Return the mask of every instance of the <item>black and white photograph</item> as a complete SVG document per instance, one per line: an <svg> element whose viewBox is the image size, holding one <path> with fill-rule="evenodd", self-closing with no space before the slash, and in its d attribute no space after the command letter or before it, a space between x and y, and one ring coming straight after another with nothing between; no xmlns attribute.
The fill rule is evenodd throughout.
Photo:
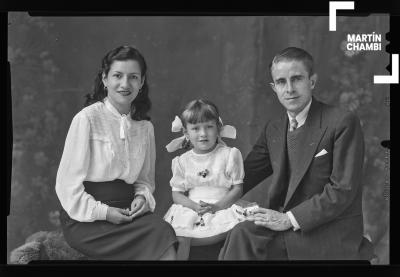
<svg viewBox="0 0 400 277"><path fill-rule="evenodd" d="M10 159L10 203L7 218L7 265L24 265L37 262L72 261L77 264L93 261L159 261L272 262L328 261L363 262L369 265L390 265L390 85L398 81L398 54L389 54L387 34L392 27L389 14L342 15L339 9L358 10L353 7L337 6L338 15L328 15L328 2L326 15L140 15L39 15L21 11L8 12L7 59L9 67L12 147ZM388 64L396 66L397 76L390 76Z"/></svg>

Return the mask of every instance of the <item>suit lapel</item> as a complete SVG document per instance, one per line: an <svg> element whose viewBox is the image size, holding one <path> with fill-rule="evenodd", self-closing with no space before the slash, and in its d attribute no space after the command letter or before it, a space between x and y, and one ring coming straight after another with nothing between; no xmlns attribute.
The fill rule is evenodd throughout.
<svg viewBox="0 0 400 277"><path fill-rule="evenodd" d="M281 189L277 188L282 185L282 182L286 182L286 168L287 159L286 150L286 136L288 121L288 117L285 112L281 117L272 123L272 128L271 132L266 135L270 135L270 139L267 139L271 141L271 155L273 166L274 171L270 189L269 198L274 197L275 193Z"/></svg>
<svg viewBox="0 0 400 277"><path fill-rule="evenodd" d="M291 174L295 174L293 181L289 184L284 205L285 208L287 204L295 191L304 175L308 169L315 154L318 145L322 137L326 130L326 125L324 128L321 123L322 111L322 105L317 101L313 98L307 118L304 126L305 130L305 135L302 141L300 142L302 146L299 150L299 155L300 159L299 163L293 166L293 170Z"/></svg>

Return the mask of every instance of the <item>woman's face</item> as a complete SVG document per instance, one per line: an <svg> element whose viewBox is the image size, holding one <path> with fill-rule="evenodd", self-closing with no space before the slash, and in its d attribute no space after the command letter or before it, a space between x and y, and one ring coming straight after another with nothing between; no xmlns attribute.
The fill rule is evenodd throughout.
<svg viewBox="0 0 400 277"><path fill-rule="evenodd" d="M137 96L144 82L144 78L141 77L141 69L139 63L135 60L127 60L125 61L115 61L113 62L107 75L103 74L103 83L107 90L108 91L107 95L109 100L118 111L125 114L129 112L131 103Z"/></svg>

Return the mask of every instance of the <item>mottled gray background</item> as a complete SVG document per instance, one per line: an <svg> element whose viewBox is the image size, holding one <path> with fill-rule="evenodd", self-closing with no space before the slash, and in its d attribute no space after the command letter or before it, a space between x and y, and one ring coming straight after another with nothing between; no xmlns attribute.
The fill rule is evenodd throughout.
<svg viewBox="0 0 400 277"><path fill-rule="evenodd" d="M54 189L56 172L71 119L83 106L85 94L91 92L94 78L104 53L119 45L135 45L145 57L149 68L150 95L153 105L151 115L155 130L157 150L156 175L156 213L162 216L172 203L169 181L171 177L170 162L179 152L167 153L164 146L177 135L170 132L171 121L185 103L195 98L205 97L217 103L224 123L236 126L238 133L237 140L225 139L229 145L237 147L246 156L268 118L276 116L283 109L269 86L268 63L277 52L289 46L303 47L314 56L319 79L314 96L326 102L342 106L357 112L362 122L366 144L363 206L366 234L374 244L379 264L389 264L389 152L380 145L381 140L389 139L389 85L373 85L373 75L389 75L386 70L390 57L385 51L385 33L389 31L389 15L374 15L366 17L338 17L336 33L328 31L328 16L276 16L272 17L254 16L201 16L152 17L148 16L122 17L31 17L26 13L9 13L8 28L8 59L11 64L13 133L14 137L12 173L11 212L7 219L7 253L24 243L25 238L34 232L56 229L59 224L57 211L60 207ZM344 48L348 33L372 33L383 34L382 52L349 52ZM267 191L259 186L245 195L246 199L263 203Z"/></svg>

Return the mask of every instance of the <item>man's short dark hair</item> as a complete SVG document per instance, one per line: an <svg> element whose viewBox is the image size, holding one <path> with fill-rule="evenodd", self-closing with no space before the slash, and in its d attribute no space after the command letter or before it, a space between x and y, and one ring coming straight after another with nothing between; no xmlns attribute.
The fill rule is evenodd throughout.
<svg viewBox="0 0 400 277"><path fill-rule="evenodd" d="M287 48L286 48L276 55L274 57L269 66L271 76L272 78L272 67L273 65L282 61L294 61L292 60L303 62L309 75L309 77L314 74L313 67L313 57L306 51L300 48L294 47L289 47Z"/></svg>

